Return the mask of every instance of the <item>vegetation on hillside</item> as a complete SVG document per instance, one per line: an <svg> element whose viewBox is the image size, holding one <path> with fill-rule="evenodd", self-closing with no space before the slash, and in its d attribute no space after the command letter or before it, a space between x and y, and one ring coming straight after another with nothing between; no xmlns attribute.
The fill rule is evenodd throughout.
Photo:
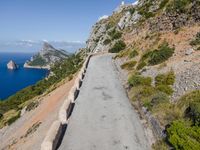
<svg viewBox="0 0 200 150"><path fill-rule="evenodd" d="M122 37L122 33L118 31L114 28L115 29L113 29L109 32L108 33L108 34L111 38L111 40L116 40L121 38Z"/></svg>
<svg viewBox="0 0 200 150"><path fill-rule="evenodd" d="M140 54L136 51L138 50L134 50L129 53L129 57L130 59L135 57L139 55Z"/></svg>
<svg viewBox="0 0 200 150"><path fill-rule="evenodd" d="M118 53L115 58L123 58L128 60L120 67L129 71L130 75L128 79L129 89L129 96L136 107L140 109L143 107L147 110L158 120L160 124L166 132L167 136L166 138L156 142L152 147L157 150L173 148L178 150L181 149L185 150L200 149L200 126L200 94L199 90L187 94L179 99L175 99L177 94L177 87L173 86L177 77L173 71L155 76L156 70L160 72L164 71L165 69L170 69L171 63L167 64L172 56L178 57L174 55L176 47L178 53L179 44L176 40L172 41L171 33L179 34L179 31L184 32L181 27L188 25L194 25L199 22L198 12L200 1L188 0L161 0L159 1L147 0L142 2L133 9L130 7L121 12L125 14L129 11L131 15L138 12L140 16L137 21L133 23L130 20L123 29L124 38L126 39L128 44L126 49L117 51ZM185 41L187 46L191 45L196 50L200 50L200 33L197 33L195 37L190 41ZM151 74L154 78L141 75L146 73ZM136 49L132 49L133 45L138 48L136 52ZM131 37L128 31L134 35ZM170 38L165 36L170 34ZM132 27L128 25L132 23ZM158 46L161 41L163 43ZM173 103L174 99L177 103ZM144 35L146 31L146 38ZM163 41L168 41L168 43Z"/></svg>
<svg viewBox="0 0 200 150"><path fill-rule="evenodd" d="M117 53L125 49L126 47L126 45L124 41L120 40L118 41L114 44L114 46L108 51L111 53Z"/></svg>
<svg viewBox="0 0 200 150"><path fill-rule="evenodd" d="M155 15L154 13L149 11L150 6L152 6L152 1L150 0L148 1L146 1L144 5L138 8L138 11L140 15L144 16L145 20L146 19L156 16Z"/></svg>
<svg viewBox="0 0 200 150"><path fill-rule="evenodd" d="M30 61L28 64L31 66L43 66L47 65L47 63L40 55L36 55L33 60L34 61Z"/></svg>
<svg viewBox="0 0 200 150"><path fill-rule="evenodd" d="M159 46L158 49L153 50L149 51L143 55L140 61L140 62L144 62L148 64L149 65L157 65L162 63L166 61L171 57L173 56L174 52L174 48L171 48L167 45L169 44L165 42ZM143 67L139 67L139 69L141 68Z"/></svg>
<svg viewBox="0 0 200 150"><path fill-rule="evenodd" d="M191 4L192 0L172 0L168 6L167 7L167 11L169 12L173 12L171 11L176 12L174 11L181 13L186 13L188 9L189 4Z"/></svg>
<svg viewBox="0 0 200 150"><path fill-rule="evenodd" d="M199 138L200 132L200 127L198 126L191 126L189 122L185 121L174 121L167 130L167 134L168 134L167 140L172 144L175 149L180 150L178 149L187 150L196 150L200 149L200 136Z"/></svg>
<svg viewBox="0 0 200 150"><path fill-rule="evenodd" d="M137 61L129 61L127 62L122 65L121 66L122 69L131 70L133 70L135 66L137 63Z"/></svg>
<svg viewBox="0 0 200 150"><path fill-rule="evenodd" d="M111 40L109 39L105 39L103 42L104 45L107 45L111 43Z"/></svg>
<svg viewBox="0 0 200 150"><path fill-rule="evenodd" d="M169 100L170 100L170 95L172 95L173 91L171 87L175 81L175 76L172 71L165 74L160 74L155 77L155 86L152 85L152 79L149 77L144 77L136 73L135 73L129 77L128 82L131 87L129 94L133 102L137 101L144 107L145 107L155 115L159 120L163 126L168 125L167 131L167 135L166 139L171 146L178 150L179 149L183 149L187 150L192 149L200 149L200 141L199 137L200 131L200 91L195 91L188 94L184 96L179 100L177 104L171 104ZM165 145L162 141L152 146L156 149L163 148L167 148L166 143Z"/></svg>
<svg viewBox="0 0 200 150"><path fill-rule="evenodd" d="M190 43L191 46L199 46L197 49L197 51L199 47L200 49L200 32L198 32L195 37L195 39L193 39Z"/></svg>

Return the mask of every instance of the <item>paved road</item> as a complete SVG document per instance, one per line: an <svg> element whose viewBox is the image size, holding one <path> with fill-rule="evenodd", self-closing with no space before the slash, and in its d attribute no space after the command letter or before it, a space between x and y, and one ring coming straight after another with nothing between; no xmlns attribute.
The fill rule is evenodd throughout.
<svg viewBox="0 0 200 150"><path fill-rule="evenodd" d="M133 109L120 82L110 54L104 54L104 55L92 57L90 62L84 82L79 96L76 102L75 108L69 123L68 127L61 145L59 149L62 150L129 150L146 150L150 149L146 140L142 126L136 113Z"/></svg>

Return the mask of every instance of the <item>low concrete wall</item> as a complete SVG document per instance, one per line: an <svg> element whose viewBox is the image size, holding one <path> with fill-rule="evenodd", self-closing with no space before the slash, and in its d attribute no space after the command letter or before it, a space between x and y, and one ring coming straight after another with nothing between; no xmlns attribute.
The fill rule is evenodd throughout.
<svg viewBox="0 0 200 150"><path fill-rule="evenodd" d="M66 127L68 123L68 119L69 119L73 111L73 109L75 105L75 101L77 98L79 94L80 88L82 84L90 59L92 56L93 55L89 55L86 59L75 81L74 85L71 89L69 93L67 98L64 101L59 111L58 120L53 123L48 132L42 144L41 145L41 150L55 150L59 144L63 134L64 133L61 133L66 131L63 131L63 127Z"/></svg>
<svg viewBox="0 0 200 150"><path fill-rule="evenodd" d="M50 128L41 146L41 150L55 150L57 146L58 141L61 134L62 129L61 131L62 126L60 122L60 120L59 122L58 120L54 122Z"/></svg>
<svg viewBox="0 0 200 150"><path fill-rule="evenodd" d="M164 132L164 128L162 128L158 120L148 111L143 107L142 110L142 112L146 119L152 127L152 130L156 139L159 140L166 137L166 134Z"/></svg>

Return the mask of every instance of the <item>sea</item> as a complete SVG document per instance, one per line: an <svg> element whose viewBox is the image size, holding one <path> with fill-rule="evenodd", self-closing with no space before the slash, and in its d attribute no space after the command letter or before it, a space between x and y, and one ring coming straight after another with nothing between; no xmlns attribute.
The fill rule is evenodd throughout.
<svg viewBox="0 0 200 150"><path fill-rule="evenodd" d="M40 80L41 80L47 76L49 72L48 70L42 69L31 69L23 68L23 66L26 60L28 60L35 54L31 53L0 53L0 99L1 101L4 100L10 96L14 94L24 88L28 86L33 85ZM11 60L12 60L20 67L16 70L8 70L7 67L7 63Z"/></svg>

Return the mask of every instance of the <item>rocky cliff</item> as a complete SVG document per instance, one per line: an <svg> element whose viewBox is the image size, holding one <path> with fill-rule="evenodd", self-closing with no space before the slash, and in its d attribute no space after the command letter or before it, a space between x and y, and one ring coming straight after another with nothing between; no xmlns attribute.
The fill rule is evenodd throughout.
<svg viewBox="0 0 200 150"><path fill-rule="evenodd" d="M49 43L45 42L42 49L41 48L40 52L35 55L30 59L32 60L27 61L24 65L25 68L47 68L49 69L51 65L52 65L56 62L64 60L64 59L69 57L70 54L65 51L60 49L61 50L56 49L51 45Z"/></svg>

